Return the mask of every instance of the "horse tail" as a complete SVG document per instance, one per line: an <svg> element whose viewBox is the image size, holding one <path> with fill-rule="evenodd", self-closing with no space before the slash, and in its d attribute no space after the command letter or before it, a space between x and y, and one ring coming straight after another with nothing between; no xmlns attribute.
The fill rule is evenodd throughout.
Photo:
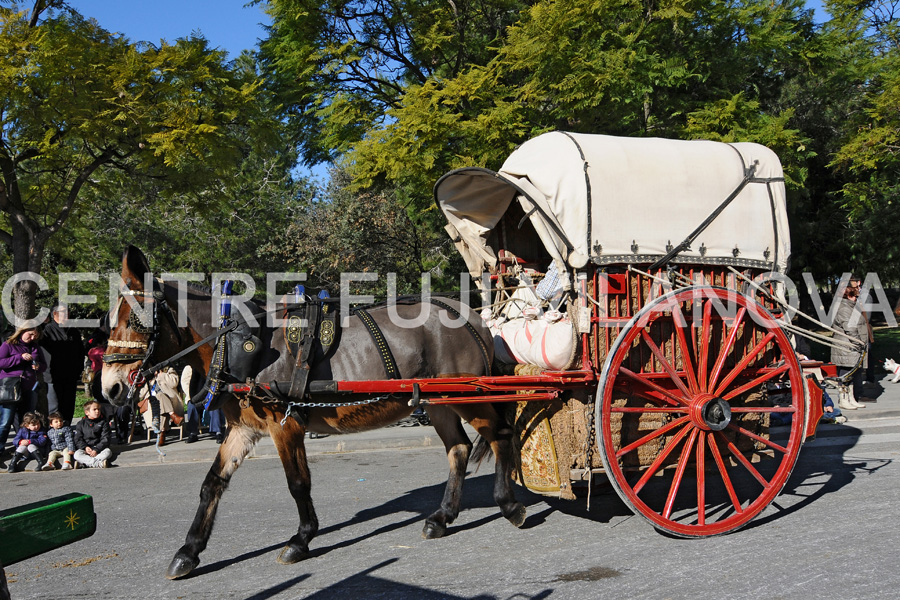
<svg viewBox="0 0 900 600"><path fill-rule="evenodd" d="M470 454L469 463L474 465L476 472L484 460L489 457L493 458L493 452L490 445L483 437L479 435L476 440L473 450Z"/></svg>
<svg viewBox="0 0 900 600"><path fill-rule="evenodd" d="M498 412L501 416L501 420L498 424L497 433L498 439L510 442L506 446L512 455L513 463L516 472L521 473L521 450L519 440L512 427L502 418L503 412L498 407ZM490 444L481 436L479 435L470 454L469 463L475 466L476 473L482 462L489 457L493 458L493 451Z"/></svg>

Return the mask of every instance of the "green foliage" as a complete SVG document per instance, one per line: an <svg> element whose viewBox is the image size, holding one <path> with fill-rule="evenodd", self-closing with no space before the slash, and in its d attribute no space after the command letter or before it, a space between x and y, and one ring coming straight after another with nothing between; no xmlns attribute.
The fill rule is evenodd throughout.
<svg viewBox="0 0 900 600"><path fill-rule="evenodd" d="M247 155L271 147L277 127L257 74L243 64L226 65L223 52L210 49L206 40L194 36L161 46L135 45L57 2L50 2L47 15L18 12L16 5L0 7L0 86L5 91L0 100L0 207L6 218L0 225L0 239L13 257L13 272L41 271L46 245L74 215L84 209L88 196L93 202L89 207L115 206L124 191L139 185L152 186L157 198L176 198L202 210L211 210L228 195L215 193L216 186L234 177ZM18 314L33 313L34 289L25 289L15 297Z"/></svg>
<svg viewBox="0 0 900 600"><path fill-rule="evenodd" d="M352 175L354 188L366 188L385 180L405 189L420 190L416 197L417 207L421 210L431 210L430 189L439 176L449 169L475 164L498 168L507 155L513 150L517 139L526 139L536 132L521 115L519 103L495 99L496 86L484 68L474 68L446 82L431 81L408 88L401 105L388 112L393 121L383 128L370 132L366 138L355 145L349 156L347 168Z"/></svg>
<svg viewBox="0 0 900 600"><path fill-rule="evenodd" d="M898 196L897 130L900 124L897 108L900 97L900 78L898 74L898 20L893 2L838 0L826 3L832 18L824 25L820 37L821 67L797 88L789 90L787 100L797 107L797 125L808 133L817 155L810 163L808 197L802 217L794 220L794 234L818 250L807 254L810 269L820 273L841 271L878 272L885 284L900 282L900 270L897 265L898 232L889 225L900 219Z"/></svg>
<svg viewBox="0 0 900 600"><path fill-rule="evenodd" d="M812 52L809 15L793 0L775 4L753 0L735 4L672 0L652 4L635 0L566 0L534 3L507 32L505 42L486 66L473 65L451 78L432 77L428 82L407 86L398 106L389 108L390 122L371 131L346 154L346 163L356 186L364 188L385 183L419 191L415 201L420 210L430 210L430 185L450 168L474 164L497 169L514 146L542 132L556 129L591 133L755 140L789 152L792 182L801 186L805 175L803 160L808 156L801 133L788 126L793 113L777 105L779 85L803 68Z"/></svg>
<svg viewBox="0 0 900 600"><path fill-rule="evenodd" d="M851 120L856 130L851 130L847 141L835 155L833 164L846 169L852 180L843 187L843 195L853 219L863 218L867 213L883 203L898 202L896 183L900 174L900 84L900 48L895 48L889 54L876 58L874 72L865 85L862 111Z"/></svg>
<svg viewBox="0 0 900 600"><path fill-rule="evenodd" d="M356 193L349 189L347 175L335 170L325 194L327 200L310 203L297 213L292 223L283 232L274 232L271 242L262 248L261 255L264 260L284 265L285 270L307 273L307 285L325 287L335 294L340 290L342 273L366 273L379 275L376 283L352 284L351 291L385 296L390 272L396 275L398 294L417 294L421 289L420 274L431 273L435 289L444 289L443 273L437 266L448 262L447 243L429 247L430 235L411 220L396 198L386 194Z"/></svg>
<svg viewBox="0 0 900 600"><path fill-rule="evenodd" d="M806 163L814 154L808 147L808 141L799 130L788 127L794 115L793 109L788 109L775 116L762 112L759 101L747 101L743 91L731 98L715 101L688 114L684 134L691 139L706 139L724 142L755 142L770 148L778 154L784 169L786 186L790 193L800 189L805 183L807 174Z"/></svg>
<svg viewBox="0 0 900 600"><path fill-rule="evenodd" d="M900 221L900 111L900 30L893 0L827 0L830 19L817 27L802 0L268 0L273 22L256 62L247 54L230 65L201 38L191 37L158 47L131 44L54 0L37 16L0 0L0 88L9 92L0 97L0 240L13 259L8 271L113 269L125 242L142 245L156 265L174 271L308 271L311 283L337 287L341 271L397 273L402 291L418 291L420 272L432 273L439 288L454 286L460 260L448 243L430 192L435 181L451 168L474 165L497 169L519 143L547 131L759 142L777 151L786 171L795 270L811 270L817 278L846 270L880 272L883 281L900 280L900 235L890 225ZM297 158L310 165L327 160L337 167L329 189L314 191L290 175Z"/></svg>
<svg viewBox="0 0 900 600"><path fill-rule="evenodd" d="M148 181L138 182L119 177L120 193L115 199L106 198L94 190L89 191L90 206L81 211L71 229L73 234L51 248L51 254L59 256L60 262L75 271L103 272L117 269L123 248L128 244L139 245L151 258L151 263L169 272L182 271L208 274L217 271L245 271L262 281L266 270L276 267L260 260L258 249L276 232L283 231L314 193L302 182L294 181L286 171L272 162L261 162L257 154L247 159L229 181L210 186L193 196L171 193Z"/></svg>
<svg viewBox="0 0 900 600"><path fill-rule="evenodd" d="M819 277L844 270L895 270L881 257L900 241L884 224L898 221L897 178L898 32L895 3L883 0L833 0L826 3L832 19L816 26L803 0L538 0L531 2L419 3L277 0L273 1L273 36L263 45L268 75L293 111L298 138L310 142L308 158L336 159L350 177L349 188L370 193L386 189L403 200L408 216L438 236L441 222L429 194L434 181L449 169L472 164L497 169L515 145L550 129L619 135L755 141L773 148L782 159L787 178L795 270L810 270ZM453 29L453 17L491 12L503 16L484 28ZM376 7L382 17L363 17L358 10L363 6ZM348 18L338 24L339 9Z"/></svg>
<svg viewBox="0 0 900 600"><path fill-rule="evenodd" d="M406 89L450 78L473 66L487 64L501 43L507 26L515 22L520 10L529 3L516 0L459 1L435 0L269 0L267 9L273 20L269 36L261 45L261 57L268 78L302 146L303 157L308 164L334 159L344 154L373 130L388 126L393 120L390 111L399 107Z"/></svg>

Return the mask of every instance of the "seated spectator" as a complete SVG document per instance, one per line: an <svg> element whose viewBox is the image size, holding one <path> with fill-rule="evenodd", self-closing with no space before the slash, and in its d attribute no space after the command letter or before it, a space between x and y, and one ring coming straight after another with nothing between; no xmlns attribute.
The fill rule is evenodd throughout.
<svg viewBox="0 0 900 600"><path fill-rule="evenodd" d="M55 462L60 458L63 458L62 470L68 470L73 468L72 458L75 452L75 448L74 433L71 426L65 425L62 415L58 412L54 412L49 415L50 428L48 431L48 437L50 441L50 451L46 462L41 469L46 470L56 470Z"/></svg>
<svg viewBox="0 0 900 600"><path fill-rule="evenodd" d="M823 391L823 415L820 420L820 422L842 424L846 422L847 418L843 416L841 410L835 406L833 401L827 393Z"/></svg>
<svg viewBox="0 0 900 600"><path fill-rule="evenodd" d="M101 415L100 404L94 400L90 400L84 406L84 417L75 426L75 443L76 449L74 457L77 462L89 467L106 468L111 461L112 452L110 445L111 431L107 420Z"/></svg>
<svg viewBox="0 0 900 600"><path fill-rule="evenodd" d="M30 412L24 415L21 427L15 437L13 444L15 449L13 457L8 467L8 472L13 473L23 470L28 461L35 458L36 464L34 471L39 471L43 466L49 442L40 413Z"/></svg>

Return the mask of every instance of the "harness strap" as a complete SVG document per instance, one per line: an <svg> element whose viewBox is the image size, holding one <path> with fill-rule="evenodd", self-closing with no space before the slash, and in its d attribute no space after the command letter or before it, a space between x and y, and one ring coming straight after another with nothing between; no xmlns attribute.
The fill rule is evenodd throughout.
<svg viewBox="0 0 900 600"><path fill-rule="evenodd" d="M397 379L401 378L400 374L393 356L384 336L374 319L365 309L358 308L353 311L364 325L372 337L385 368L387 379Z"/></svg>
<svg viewBox="0 0 900 600"><path fill-rule="evenodd" d="M306 394L309 376L311 369L309 362L318 327L320 312L318 305L307 304L308 308L306 311L307 323L302 332L302 337L293 372L290 388L288 394L290 398L302 399Z"/></svg>
<svg viewBox="0 0 900 600"><path fill-rule="evenodd" d="M451 313L457 318L462 320L467 330L476 342L481 352L486 375L490 375L492 371L491 368L491 362L488 349L483 339L470 322L466 319L462 318L461 313L451 306L437 298L430 298L431 303L444 309Z"/></svg>
<svg viewBox="0 0 900 600"><path fill-rule="evenodd" d="M197 342L169 358L146 369L142 372L147 376L169 366L188 354L202 346L205 345L237 327L237 322L232 323Z"/></svg>
<svg viewBox="0 0 900 600"><path fill-rule="evenodd" d="M205 397L204 410L208 410L211 405L216 399L219 393L219 389L222 383L220 376L224 368L226 355L226 349L225 336L218 337L216 348L210 366L208 376L208 383L205 388L207 392Z"/></svg>

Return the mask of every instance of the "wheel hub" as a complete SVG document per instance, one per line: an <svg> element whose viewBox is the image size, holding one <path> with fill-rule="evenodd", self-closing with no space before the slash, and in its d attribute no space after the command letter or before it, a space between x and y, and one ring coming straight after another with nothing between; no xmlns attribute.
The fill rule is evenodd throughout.
<svg viewBox="0 0 900 600"><path fill-rule="evenodd" d="M730 405L723 399L717 397L711 399L702 406L701 413L704 421L711 431L720 431L726 428L731 421L732 415Z"/></svg>
<svg viewBox="0 0 900 600"><path fill-rule="evenodd" d="M691 404L691 416L696 425L705 430L712 431L719 431L723 430L730 424L732 417L732 412L729 403L723 399L709 394L702 394L697 396Z"/></svg>

